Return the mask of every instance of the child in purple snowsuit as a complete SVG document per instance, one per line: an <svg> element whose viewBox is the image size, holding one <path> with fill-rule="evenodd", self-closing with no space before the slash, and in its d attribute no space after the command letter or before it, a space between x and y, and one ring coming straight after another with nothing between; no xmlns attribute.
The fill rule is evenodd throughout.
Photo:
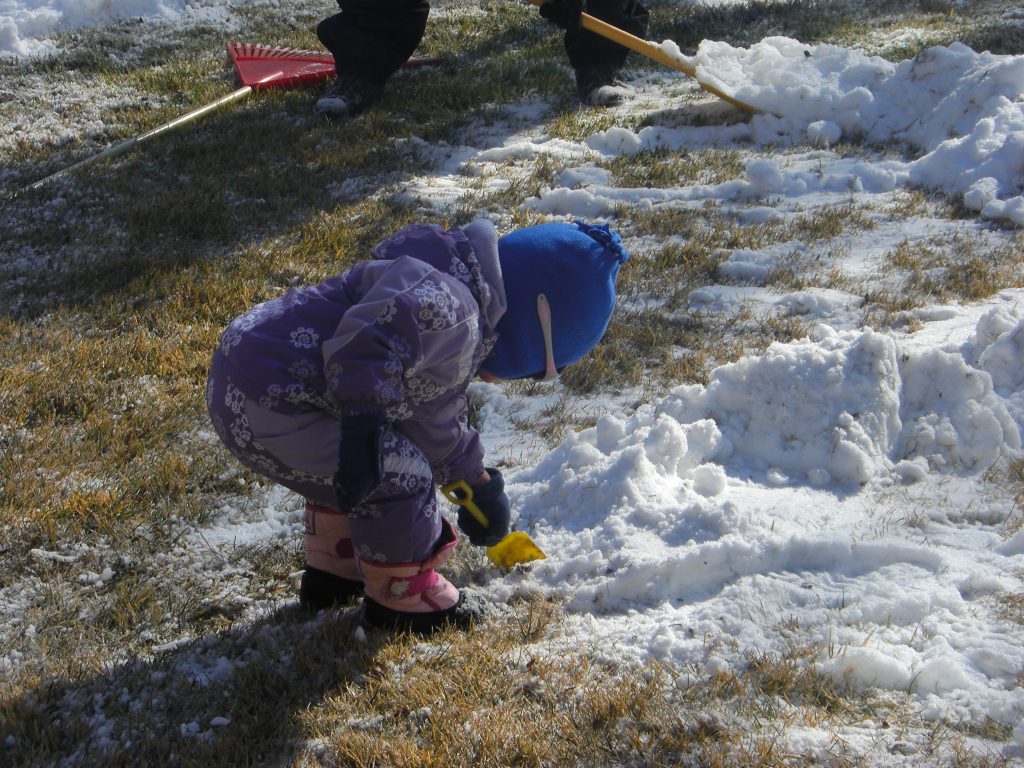
<svg viewBox="0 0 1024 768"><path fill-rule="evenodd" d="M297 289L259 305L230 322L213 356L207 390L208 411L217 434L242 463L306 498L306 564L299 601L316 611L364 593L364 615L369 624L422 631L464 619L458 590L435 570L451 555L458 537L441 515L435 499L435 486L464 479L473 489L473 501L488 519L485 526L460 506L457 523L473 544L490 546L509 532L510 508L500 471L485 467L480 435L467 424L467 386L477 373L488 379L542 376L581 358L602 337L614 305L614 284L620 264L628 257L617 235L605 226L546 224L519 230L499 239L492 224L481 219L459 230L424 224L408 226L372 249L373 258L313 287ZM540 293L551 308L549 344L537 308Z"/></svg>

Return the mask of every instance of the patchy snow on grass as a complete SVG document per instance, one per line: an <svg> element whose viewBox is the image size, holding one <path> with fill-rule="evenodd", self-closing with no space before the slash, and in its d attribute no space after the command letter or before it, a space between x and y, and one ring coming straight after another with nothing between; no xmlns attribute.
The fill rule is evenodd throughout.
<svg viewBox="0 0 1024 768"><path fill-rule="evenodd" d="M594 403L595 425L571 435L551 451L512 422L548 400L511 400L498 385L474 384L482 436L491 456L509 467L505 477L518 521L547 553L547 559L510 574L491 572L473 589L497 603L522 595L553 595L565 600L565 619L543 644L553 653L583 649L614 662L657 660L705 675L742 665L747 651L783 652L797 626L819 672L852 686L908 694L927 720L981 724L991 720L1014 730L1003 754L1024 757L1024 650L1020 627L992 612L991 600L1023 589L1024 533L1007 534L1013 504L983 479L987 472L1020 458L1024 425L1024 291L1007 289L984 301L916 309L914 332L884 333L859 327L859 296L830 288L782 293L759 284L802 243L734 251L721 266L722 282L692 292L687 312L732 312L752 302L800 315L812 333L714 370L706 386L685 385L633 412L611 397ZM521 206L556 218L600 218L622 210L716 203L743 222L768 221L839 204L882 205L907 188L938 189L959 197L978 220L910 218L852 234L845 250L817 255L848 275L870 276L884 253L901 240L937 237L1013 237L988 225L1024 226L1024 57L977 53L959 44L928 49L911 61L891 62L838 47L772 37L744 50L708 41L689 59L701 78L762 111L734 125L613 127L576 142L551 138L535 124L511 136L470 130L461 146L420 147L438 157L437 171L411 179L396 200L440 212L479 190L482 177L494 192L512 183L516 164L551 155L565 168L549 186ZM243 616L265 610L268 602L252 603L223 556L234 547L300 536L299 501L272 487L238 505L214 511L209 526L184 531L167 563L172 572L201 572L215 598L237 602ZM149 0L98 3L0 0L0 53L36 57L56 50L50 34L81 24L138 15L170 22L234 14L227 4ZM617 186L598 161L658 148L682 149L703 146L733 147L745 157L744 177L718 183L635 189ZM32 557L70 569L98 590L116 574L117 563L71 547L60 552L34 551ZM41 597L42 582L12 583L0 590L0 633L35 631L22 620ZM213 686L231 665L199 647L180 661L195 684ZM58 124L4 126L7 143L45 129L56 146L62 141ZM633 94L653 111L674 106L641 76ZM868 751L876 730L851 726L842 735ZM204 739L223 722L185 723L183 732ZM0 658L0 672L14 676L24 661L15 651ZM80 137L103 133L94 119L67 128ZM790 735L813 745L829 738L809 727ZM179 648L188 640L159 639L156 654ZM533 104L520 106L520 117L539 113ZM857 147L839 155L838 142Z"/></svg>

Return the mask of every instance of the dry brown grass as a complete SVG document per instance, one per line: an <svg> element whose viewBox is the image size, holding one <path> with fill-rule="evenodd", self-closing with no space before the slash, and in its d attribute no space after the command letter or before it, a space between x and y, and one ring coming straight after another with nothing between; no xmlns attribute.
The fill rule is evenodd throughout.
<svg viewBox="0 0 1024 768"><path fill-rule="evenodd" d="M838 735L848 722L869 717L921 729L903 705L846 690L813 672L814 648L795 648L782 655L753 651L729 672L604 665L590 649L561 647L558 602L516 602L502 619L428 641L359 634L352 609L309 618L286 603L302 560L295 541L286 538L216 553L183 549L182 537L228 504L240 509L255 496L255 483L206 432L203 397L206 366L220 329L236 314L297 284L314 283L365 257L370 246L423 212L394 201L405 179L438 161L405 141L415 135L431 145L458 141L462 127L497 119L485 105L548 99L547 135L576 140L613 125L639 126L642 119L576 109L558 35L537 24L533 8L492 2L484 13L432 21L423 52L451 56L459 65L397 79L384 102L351 131L308 121L309 93L273 93L59 188L10 203L0 221L0 241L20 258L0 265L0 588L19 586L16 623L0 642L0 695L0 756L11 765L494 765L596 765L809 766L817 759L788 748L787 728L810 724L838 734L828 756L834 766L866 764ZM690 311L690 293L724 279L718 268L733 250L802 242L824 253L885 217L963 213L918 191L885 212L845 204L744 226L718 204L619 210L612 217L637 249L620 275L621 304L605 340L582 364L568 369L552 405L518 424L551 443L591 422L590 399L632 390L637 404L681 382L705 382L714 366L807 332L799 317L742 310L728 317ZM221 59L222 30L198 29L145 49L125 24L81 33L82 42L59 60L17 67L0 61L0 75L73 78L81 89L125 88L140 95L115 113L97 113L113 142L209 101L229 86ZM972 300L1021 282L1019 237L1007 247L966 240L896 245L877 284L859 287L841 273L795 258L765 280L777 290L833 286L865 296L865 321L882 327L907 322L906 313L926 301ZM788 30L807 39L862 39L875 3L855 8L797 2L718 9L658 6L652 33L684 42ZM641 188L727 181L742 176L741 153L732 149L660 150L601 163L617 184ZM518 207L560 172L558 161L542 158L498 170L509 182L497 191L481 182L435 221L453 225L490 211L511 228L537 222L542 214ZM8 180L25 184L91 151L82 141L58 147L23 144L6 157ZM271 7L253 10L243 34L309 48L320 8L302 8L303 29L286 28ZM926 764L997 765L938 727ZM987 32L949 9L928 22L936 36ZM454 570L470 582L480 557L461 550ZM1020 622L1020 595L1008 594L1001 605L1008 618ZM526 381L508 391L528 398L552 389ZM1007 533L1024 524L1021 491ZM1017 488L1024 488L1024 463L1010 468ZM0 106L3 120L23 106L15 100ZM101 584L80 576L113 572Z"/></svg>

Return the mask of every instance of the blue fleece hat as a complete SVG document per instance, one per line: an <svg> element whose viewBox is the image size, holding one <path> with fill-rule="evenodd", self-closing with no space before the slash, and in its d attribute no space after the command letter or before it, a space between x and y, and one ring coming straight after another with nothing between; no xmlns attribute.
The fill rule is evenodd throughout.
<svg viewBox="0 0 1024 768"><path fill-rule="evenodd" d="M615 282L620 266L628 257L618 234L605 225L593 225L578 222L541 224L512 232L498 239L498 253L508 309L495 326L498 337L492 352L483 362L481 370L502 379L524 378L544 373L546 357L544 339L538 313L538 294L544 294L550 307L553 351L556 368L575 363L594 347L604 335L615 304Z"/></svg>

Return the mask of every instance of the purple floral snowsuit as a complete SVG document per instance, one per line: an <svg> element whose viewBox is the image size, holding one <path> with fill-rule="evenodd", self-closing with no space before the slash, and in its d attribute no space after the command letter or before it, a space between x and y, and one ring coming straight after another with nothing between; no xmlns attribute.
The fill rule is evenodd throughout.
<svg viewBox="0 0 1024 768"><path fill-rule="evenodd" d="M460 479L474 479L483 473L483 449L477 432L468 426L466 388L495 341L494 328L506 308L493 225L481 219L459 231L421 223L403 229L373 249L373 258L313 287L294 290L251 309L228 325L213 356L207 390L208 409L216 432L239 461L323 507L339 509L332 480L338 469L342 416L357 413L383 413L389 423L382 445L382 483L358 508L340 510L351 517L353 547L360 558L380 563L404 563L425 560L439 538L441 522L434 486Z"/></svg>

